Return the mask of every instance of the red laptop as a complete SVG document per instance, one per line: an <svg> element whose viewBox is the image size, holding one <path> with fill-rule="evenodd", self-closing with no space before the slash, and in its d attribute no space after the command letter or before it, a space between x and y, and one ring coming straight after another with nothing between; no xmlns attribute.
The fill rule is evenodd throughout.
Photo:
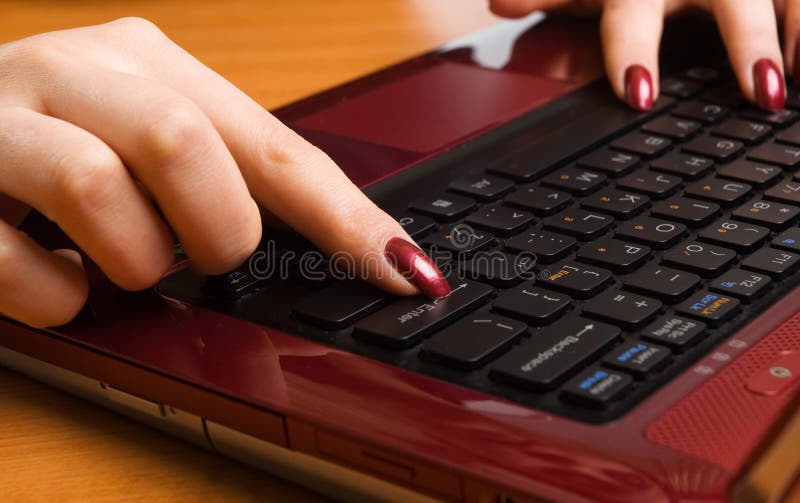
<svg viewBox="0 0 800 503"><path fill-rule="evenodd" d="M178 263L153 291L133 294L119 290L90 265L90 302L74 322L52 330L36 330L0 319L0 363L211 449L344 500L412 501L429 499L473 502L570 501L659 502L776 501L800 498L800 385L800 178L800 94L790 87L787 110L770 114L751 107L740 95L713 30L683 23L667 26L662 57L662 95L650 112L636 112L617 102L603 77L597 35L591 26L535 16L500 24L426 54L274 111L279 118L327 152L376 203L391 213L448 274L453 292L445 298L395 298L342 274L334 257L325 257L298 236L270 234L248 262L229 274L203 278ZM21 227L47 247L64 247L66 238L53 224L34 212Z"/></svg>

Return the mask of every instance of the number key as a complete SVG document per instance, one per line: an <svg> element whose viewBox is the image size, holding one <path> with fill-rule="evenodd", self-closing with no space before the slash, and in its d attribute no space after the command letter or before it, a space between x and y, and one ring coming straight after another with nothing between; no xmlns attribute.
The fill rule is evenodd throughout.
<svg viewBox="0 0 800 503"><path fill-rule="evenodd" d="M767 226L773 230L780 230L789 226L800 214L800 208L779 203L762 200L758 200L738 207L733 213L734 218L741 220Z"/></svg>
<svg viewBox="0 0 800 503"><path fill-rule="evenodd" d="M698 239L707 242L713 243L745 253L751 251L762 244L769 236L770 230L764 227L747 223L738 223L730 220L722 219L701 230L698 234Z"/></svg>
<svg viewBox="0 0 800 503"><path fill-rule="evenodd" d="M669 265L693 272L705 277L713 277L719 275L731 264L736 260L736 253L732 250L694 241L689 241L666 252L662 258L663 263Z"/></svg>
<svg viewBox="0 0 800 503"><path fill-rule="evenodd" d="M631 330L639 327L654 317L662 307L662 303L658 300L631 293L618 291L608 293L595 298L583 305L583 315L609 322Z"/></svg>

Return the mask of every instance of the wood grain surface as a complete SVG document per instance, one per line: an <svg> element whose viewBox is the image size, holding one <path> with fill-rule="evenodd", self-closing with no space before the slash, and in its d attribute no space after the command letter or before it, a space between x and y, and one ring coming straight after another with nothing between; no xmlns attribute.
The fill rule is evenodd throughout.
<svg viewBox="0 0 800 503"><path fill-rule="evenodd" d="M433 48L450 39L494 21L482 0L384 0L204 1L142 1L0 0L0 43L42 32L104 22L125 16L144 16L159 25L170 37L269 109ZM56 502L89 501L282 501L307 502L324 500L312 492L191 446L82 401L0 368L0 501L39 501Z"/></svg>

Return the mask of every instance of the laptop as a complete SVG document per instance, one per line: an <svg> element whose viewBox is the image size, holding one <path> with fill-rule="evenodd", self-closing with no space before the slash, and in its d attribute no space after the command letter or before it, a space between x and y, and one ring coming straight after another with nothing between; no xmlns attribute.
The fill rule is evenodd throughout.
<svg viewBox="0 0 800 503"><path fill-rule="evenodd" d="M662 57L661 96L650 112L636 112L617 102L602 75L602 59L594 23L535 15L501 23L428 53L276 110L274 114L327 153L436 260L451 281L452 293L443 299L394 298L357 280L340 263L289 232L269 232L253 257L233 272L208 278L191 272L182 260L150 292L121 292L89 263L91 294L86 308L72 323L50 330L35 330L8 319L0 319L0 363L225 456L248 463L342 500L503 502L547 501L788 501L800 499L800 410L800 291L800 93L790 86L787 110L767 114L741 98L715 30L702 20L680 20L667 26ZM32 213L21 228L49 248L66 246L66 237L40 214Z"/></svg>

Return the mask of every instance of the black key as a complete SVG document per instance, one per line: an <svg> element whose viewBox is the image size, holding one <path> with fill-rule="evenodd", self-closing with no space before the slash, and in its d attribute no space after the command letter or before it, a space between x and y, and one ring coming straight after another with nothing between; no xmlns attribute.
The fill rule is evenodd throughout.
<svg viewBox="0 0 800 503"><path fill-rule="evenodd" d="M795 86L789 86L787 89L786 103L786 107L789 108L796 109L800 108L800 90Z"/></svg>
<svg viewBox="0 0 800 503"><path fill-rule="evenodd" d="M564 399L586 407L603 408L623 397L630 387L633 380L630 376L616 371L595 367L589 367L567 382L562 389L561 395Z"/></svg>
<svg viewBox="0 0 800 503"><path fill-rule="evenodd" d="M432 300L420 296L400 298L388 306L368 316L356 324L354 337L379 345L399 348L412 346L425 336L450 323L463 314L488 299L493 290L490 286L474 282L464 281L453 285L451 294L446 297Z"/></svg>
<svg viewBox="0 0 800 503"><path fill-rule="evenodd" d="M669 116L662 116L645 124L641 129L645 132L670 138L675 141L684 141L690 138L699 132L702 128L701 124L695 121Z"/></svg>
<svg viewBox="0 0 800 503"><path fill-rule="evenodd" d="M650 167L652 170L659 171L679 176L688 179L695 179L707 173L713 168L714 164L710 159L678 152L671 152L664 156L651 162Z"/></svg>
<svg viewBox="0 0 800 503"><path fill-rule="evenodd" d="M800 124L796 124L784 130L778 131L776 135L776 140L780 142L795 145L800 145Z"/></svg>
<svg viewBox="0 0 800 503"><path fill-rule="evenodd" d="M786 168L795 168L800 166L800 147L772 142L770 142L748 151L747 158L754 160L777 165Z"/></svg>
<svg viewBox="0 0 800 503"><path fill-rule="evenodd" d="M616 237L627 239L642 243L659 250L668 248L678 241L686 230L686 226L682 224L643 216L619 224L615 232Z"/></svg>
<svg viewBox="0 0 800 503"><path fill-rule="evenodd" d="M663 344L678 352L682 351L698 342L704 337L706 325L702 322L672 315L667 315L658 319L647 327L641 333L641 337L650 340Z"/></svg>
<svg viewBox="0 0 800 503"><path fill-rule="evenodd" d="M423 236L435 228L435 221L427 217L413 214L403 214L397 217L398 222L409 235L413 239L417 239Z"/></svg>
<svg viewBox="0 0 800 503"><path fill-rule="evenodd" d="M762 123L733 118L724 122L712 130L712 135L718 136L741 141L749 145L759 143L768 137L773 129L770 126Z"/></svg>
<svg viewBox="0 0 800 503"><path fill-rule="evenodd" d="M692 227L696 227L707 224L719 213L720 206L714 203L682 197L675 197L665 201L661 201L654 204L651 213L655 216L677 221Z"/></svg>
<svg viewBox="0 0 800 503"><path fill-rule="evenodd" d="M416 200L409 205L411 209L431 216L438 220L446 222L457 220L474 210L476 206L475 202L471 199L459 196L451 195L442 195L438 197L427 197Z"/></svg>
<svg viewBox="0 0 800 503"><path fill-rule="evenodd" d="M769 277L740 269L736 268L729 271L720 277L711 282L709 288L713 291L729 295L738 298L744 302L748 303L755 299L765 291L771 281Z"/></svg>
<svg viewBox="0 0 800 503"><path fill-rule="evenodd" d="M682 151L713 159L719 162L725 162L734 158L744 149L744 144L739 141L705 135L690 141L682 146Z"/></svg>
<svg viewBox="0 0 800 503"><path fill-rule="evenodd" d="M616 181L616 187L643 193L653 198L658 199L664 198L675 192L682 182L682 178L675 176L661 173L649 170L639 170Z"/></svg>
<svg viewBox="0 0 800 503"><path fill-rule="evenodd" d="M736 260L736 253L732 250L694 241L688 241L666 252L662 258L663 263L696 273L704 277L713 277L719 275Z"/></svg>
<svg viewBox="0 0 800 503"><path fill-rule="evenodd" d="M796 121L798 117L798 113L794 110L786 109L774 112L766 111L754 108L750 108L742 112L740 116L745 119L766 123L778 128L787 127Z"/></svg>
<svg viewBox="0 0 800 503"><path fill-rule="evenodd" d="M713 68L698 66L687 69L683 74L690 79L704 83L713 83L718 81L722 76L719 70Z"/></svg>
<svg viewBox="0 0 800 503"><path fill-rule="evenodd" d="M663 153L671 147L671 141L667 138L659 136L647 134L636 131L627 134L611 143L611 147L617 149L633 153L645 157L653 157Z"/></svg>
<svg viewBox="0 0 800 503"><path fill-rule="evenodd" d="M498 199L508 192L512 190L514 186L513 182L508 180L488 175L474 175L474 176L458 179L450 183L448 189L452 191L464 194L484 202Z"/></svg>
<svg viewBox="0 0 800 503"><path fill-rule="evenodd" d="M766 274L778 278L784 277L794 272L800 264L800 255L787 251L770 248L762 248L746 258L742 262L743 268Z"/></svg>
<svg viewBox="0 0 800 503"><path fill-rule="evenodd" d="M800 214L800 208L779 203L762 200L749 202L737 208L733 213L734 218L741 220L766 226L773 230L781 230L792 224Z"/></svg>
<svg viewBox="0 0 800 503"><path fill-rule="evenodd" d="M748 184L726 180L712 176L701 179L687 186L685 191L687 195L698 198L718 203L724 206L733 206L738 204L745 200L751 193L752 187Z"/></svg>
<svg viewBox="0 0 800 503"><path fill-rule="evenodd" d="M538 331L531 338L509 352L491 366L491 378L515 384L536 391L542 391L553 388L572 374L620 337L620 330L614 326L574 316L570 316Z"/></svg>
<svg viewBox="0 0 800 503"><path fill-rule="evenodd" d="M340 329L351 325L360 319L388 304L389 296L385 292L360 281L339 281L301 300L293 309L293 316L328 330Z"/></svg>
<svg viewBox="0 0 800 503"><path fill-rule="evenodd" d="M800 182L784 182L778 184L764 192L764 196L765 198L777 201L796 205L800 205Z"/></svg>
<svg viewBox="0 0 800 503"><path fill-rule="evenodd" d="M702 241L719 245L727 248L731 248L743 253L751 251L762 244L769 236L770 231L765 227L748 223L737 222L723 218L701 230L698 234L698 239Z"/></svg>
<svg viewBox="0 0 800 503"><path fill-rule="evenodd" d="M613 218L597 213L572 208L550 217L543 221L544 227L571 235L583 240L591 239L600 235L607 231L613 223Z"/></svg>
<svg viewBox="0 0 800 503"><path fill-rule="evenodd" d="M490 284L500 288L509 288L525 280L534 280L535 276L532 270L536 263L536 257L530 254L512 255L498 251L481 253L466 260L462 265L463 274L466 278Z"/></svg>
<svg viewBox="0 0 800 503"><path fill-rule="evenodd" d="M645 378L663 368L669 361L671 352L666 348L641 341L632 341L620 345L607 355L603 360L604 364L610 367L627 372L639 378Z"/></svg>
<svg viewBox="0 0 800 503"><path fill-rule="evenodd" d="M683 102L673 109L670 113L675 116L683 118L696 120L706 124L710 124L718 121L727 115L728 111L726 107L716 104L697 101Z"/></svg>
<svg viewBox="0 0 800 503"><path fill-rule="evenodd" d="M649 198L643 195L611 189L606 189L583 200L582 205L584 208L609 214L619 219L625 219L633 217L647 207L649 203Z"/></svg>
<svg viewBox="0 0 800 503"><path fill-rule="evenodd" d="M486 206L469 216L465 221L470 225L487 230L498 236L504 237L513 235L519 232L529 225L534 219L533 215L525 211L504 206L498 206Z"/></svg>
<svg viewBox="0 0 800 503"><path fill-rule="evenodd" d="M576 256L578 260L602 266L615 272L620 273L629 272L643 265L650 257L651 248L641 245L628 243L614 239L606 238L602 238L594 242L581 246Z"/></svg>
<svg viewBox="0 0 800 503"><path fill-rule="evenodd" d="M554 262L564 256L575 246L577 242L574 238L560 234L541 230L535 230L530 232L521 234L510 239L505 242L506 248L515 251L523 253L531 253L535 255L539 263L546 264Z"/></svg>
<svg viewBox="0 0 800 503"><path fill-rule="evenodd" d="M421 346L422 356L439 361L449 366L464 369L472 369L479 368L511 346L526 330L525 324L518 321L483 312L479 312L462 319L426 340Z"/></svg>
<svg viewBox="0 0 800 503"><path fill-rule="evenodd" d="M490 246L494 243L494 237L487 232L475 229L468 225L460 224L449 228L441 230L425 238L422 242L423 246L430 248L434 256L438 257L440 252L455 258L462 259Z"/></svg>
<svg viewBox="0 0 800 503"><path fill-rule="evenodd" d="M655 264L646 267L624 279L625 289L644 293L650 296L655 297L667 302L676 302L686 297L701 282L698 275Z"/></svg>
<svg viewBox="0 0 800 503"><path fill-rule="evenodd" d="M493 310L511 316L522 319L533 325L543 325L548 324L556 318L564 313L573 301L569 296L524 284L500 294L493 304Z"/></svg>
<svg viewBox="0 0 800 503"><path fill-rule="evenodd" d="M699 99L704 102L712 103L721 105L731 109L737 109L742 107L747 104L747 100L745 99L737 85L733 84L734 85L725 85L711 89L703 93L699 97Z"/></svg>
<svg viewBox="0 0 800 503"><path fill-rule="evenodd" d="M577 160L578 166L602 172L612 176L618 176L627 173L636 167L640 163L640 158L634 155L621 152L614 151L607 148L603 148L595 151Z"/></svg>
<svg viewBox="0 0 800 503"><path fill-rule="evenodd" d="M202 291L204 295L217 299L228 301L233 301L255 292L263 282L264 278L254 272L251 268L251 262L249 260L235 269L227 273L207 277L202 287Z"/></svg>
<svg viewBox="0 0 800 503"><path fill-rule="evenodd" d="M790 228L783 232L772 241L771 246L782 249L794 252L800 252L800 228Z"/></svg>
<svg viewBox="0 0 800 503"><path fill-rule="evenodd" d="M550 288L564 292L575 298L584 299L591 297L598 293L606 284L612 280L612 274L607 270L570 261L566 261L548 269L549 276L539 278L537 284L543 287Z"/></svg>
<svg viewBox="0 0 800 503"><path fill-rule="evenodd" d="M702 86L696 82L678 77L666 77L661 80L660 87L662 93L677 98L687 98L692 96L701 90Z"/></svg>
<svg viewBox="0 0 800 503"><path fill-rule="evenodd" d="M740 159L721 167L717 171L718 176L748 183L760 187L774 183L781 177L782 173L780 168L760 163Z"/></svg>
<svg viewBox="0 0 800 503"><path fill-rule="evenodd" d="M711 326L716 326L723 323L732 317L738 312L740 305L740 301L734 298L705 290L701 290L676 307L678 313L698 319Z"/></svg>
<svg viewBox="0 0 800 503"><path fill-rule="evenodd" d="M598 319L620 326L625 329L632 330L642 325L654 317L662 307L662 303L658 300L633 293L614 291L592 299L583 305L583 315Z"/></svg>
<svg viewBox="0 0 800 503"><path fill-rule="evenodd" d="M537 187L522 188L512 193L505 198L504 204L533 211L535 214L544 216L553 214L569 206L572 202L572 198L568 193L544 187Z"/></svg>
<svg viewBox="0 0 800 503"><path fill-rule="evenodd" d="M591 193L600 188L606 182L606 176L602 174L578 168L570 167L565 167L547 176L542 180L542 184L566 191L576 195L583 195Z"/></svg>

